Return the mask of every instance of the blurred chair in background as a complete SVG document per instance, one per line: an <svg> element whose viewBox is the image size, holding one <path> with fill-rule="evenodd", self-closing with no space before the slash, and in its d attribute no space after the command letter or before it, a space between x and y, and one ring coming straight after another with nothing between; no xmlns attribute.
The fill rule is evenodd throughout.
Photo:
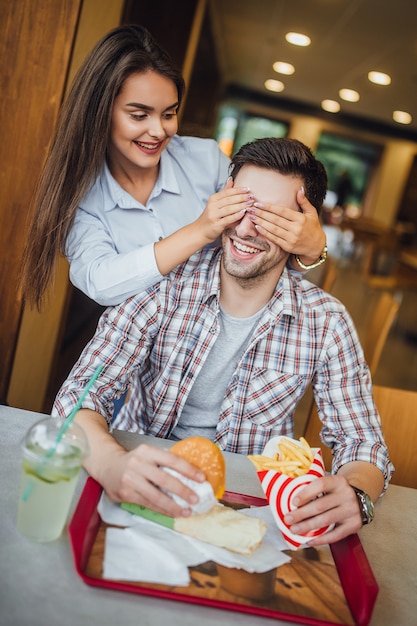
<svg viewBox="0 0 417 626"><path fill-rule="evenodd" d="M387 444L391 460L396 470L391 481L394 484L417 489L417 458L416 451L417 429L417 392L374 385L374 398L380 414L384 436Z"/></svg>
<svg viewBox="0 0 417 626"><path fill-rule="evenodd" d="M399 293L384 292L380 295L379 300L374 312L363 342L363 346L365 357L371 372L372 377L375 374L386 340L396 318L401 303L402 295Z"/></svg>

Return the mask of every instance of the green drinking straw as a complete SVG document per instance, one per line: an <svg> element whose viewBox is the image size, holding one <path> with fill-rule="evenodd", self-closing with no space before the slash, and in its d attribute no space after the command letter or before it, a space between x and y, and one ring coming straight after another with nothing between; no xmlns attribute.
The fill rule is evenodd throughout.
<svg viewBox="0 0 417 626"><path fill-rule="evenodd" d="M42 470L42 467L47 460L52 457L55 452L57 447L63 436L70 426L81 406L90 389L98 377L104 365L99 365L91 378L88 382L82 394L75 405L70 415L61 427L53 444L46 453L43 459L36 470L36 473L40 474ZM22 499L25 503L31 494L36 483L33 480L28 482L25 490L22 496Z"/></svg>

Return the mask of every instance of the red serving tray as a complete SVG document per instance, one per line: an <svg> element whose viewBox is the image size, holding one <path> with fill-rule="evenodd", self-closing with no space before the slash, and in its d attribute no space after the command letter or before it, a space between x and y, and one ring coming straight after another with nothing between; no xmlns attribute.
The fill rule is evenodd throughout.
<svg viewBox="0 0 417 626"><path fill-rule="evenodd" d="M68 529L76 570L85 583L93 586L207 606L246 613L298 623L319 626L341 626L337 623L312 617L296 615L261 606L250 606L228 601L189 595L172 591L141 586L133 583L96 578L86 574L86 566L101 523L97 508L102 492L101 486L89 476ZM330 545L331 551L349 609L357 626L365 626L369 624L379 588L358 536L356 534ZM230 502L262 507L268 503L265 499L226 491L224 499Z"/></svg>

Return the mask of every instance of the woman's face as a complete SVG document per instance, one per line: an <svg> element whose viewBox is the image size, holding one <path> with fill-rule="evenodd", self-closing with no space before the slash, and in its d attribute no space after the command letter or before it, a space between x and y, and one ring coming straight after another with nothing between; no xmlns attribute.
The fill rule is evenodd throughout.
<svg viewBox="0 0 417 626"><path fill-rule="evenodd" d="M154 71L150 70L144 73L136 73L127 78L121 91L115 99L112 114L110 139L108 153L110 163L124 169L132 167L141 168L154 168L159 162L161 154L178 128L177 112L178 108L178 95L176 86L173 81Z"/></svg>

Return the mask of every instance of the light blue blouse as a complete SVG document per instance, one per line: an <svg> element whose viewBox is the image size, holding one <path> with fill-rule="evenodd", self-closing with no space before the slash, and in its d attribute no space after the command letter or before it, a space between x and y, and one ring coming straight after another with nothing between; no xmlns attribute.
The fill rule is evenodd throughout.
<svg viewBox="0 0 417 626"><path fill-rule="evenodd" d="M106 164L78 209L73 226L67 241L65 252L70 264L70 278L73 284L99 304L111 305L120 303L129 297L143 291L157 282L162 278L157 266L154 253L154 243L197 219L211 195L223 188L228 176L229 159L221 152L215 140L175 135L162 154L158 179L146 205L137 201L116 182Z"/></svg>

